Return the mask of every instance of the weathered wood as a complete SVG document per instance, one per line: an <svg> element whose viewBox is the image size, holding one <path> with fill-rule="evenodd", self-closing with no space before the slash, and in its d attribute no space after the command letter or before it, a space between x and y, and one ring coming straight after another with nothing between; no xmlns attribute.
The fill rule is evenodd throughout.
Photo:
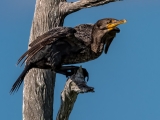
<svg viewBox="0 0 160 120"><path fill-rule="evenodd" d="M26 76L24 80L23 99L23 120L52 120L53 118L53 97L54 91L55 77L55 73L49 70L33 69L31 69ZM36 37L53 28L58 26L62 26L65 16L83 8L101 5L107 3L117 1L115 0L82 0L72 3L67 4L66 0L36 0L36 3L34 16L32 24L29 43L31 43Z"/></svg>
<svg viewBox="0 0 160 120"><path fill-rule="evenodd" d="M55 73L49 70L31 69L26 76L24 80L23 100L23 120L52 120L53 118L53 99L54 91L55 77ZM60 2L64 2L66 0L37 0L36 3L34 16L31 30L29 43L33 41L36 37L53 28L58 26L62 26L63 25L63 21L65 16L60 14L59 6Z"/></svg>
<svg viewBox="0 0 160 120"><path fill-rule="evenodd" d="M65 13L69 14L75 12L84 8L88 8L102 5L112 2L121 1L123 0L80 0L78 1L69 3L67 2L60 3L62 4L62 6L61 10Z"/></svg>
<svg viewBox="0 0 160 120"><path fill-rule="evenodd" d="M53 94L54 82L55 76L53 72L53 74L49 74L50 71L46 71L39 69L31 69L28 74L25 78L24 88L23 95L23 120L52 120L53 116L52 117L53 111ZM25 81L28 80L27 82Z"/></svg>
<svg viewBox="0 0 160 120"><path fill-rule="evenodd" d="M94 88L92 87L87 86L85 81L84 80L83 72L81 67L80 67L75 75L72 75L71 78L68 79L65 86L63 91L61 93L61 105L59 111L57 115L57 119L55 120L68 120L69 118L69 116L73 108L75 102L79 93L81 93L94 92Z"/></svg>

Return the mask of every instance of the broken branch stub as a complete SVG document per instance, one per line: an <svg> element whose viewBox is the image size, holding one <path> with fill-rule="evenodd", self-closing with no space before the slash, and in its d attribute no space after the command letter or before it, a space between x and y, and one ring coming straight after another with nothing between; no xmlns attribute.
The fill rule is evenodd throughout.
<svg viewBox="0 0 160 120"><path fill-rule="evenodd" d="M81 93L94 92L94 88L93 87L89 87L86 83L84 79L82 68L81 65L80 67L77 71L77 73L71 76L67 81L63 91L61 93L61 105L59 111L57 115L57 119L55 120L68 120L70 114L72 110L78 94Z"/></svg>

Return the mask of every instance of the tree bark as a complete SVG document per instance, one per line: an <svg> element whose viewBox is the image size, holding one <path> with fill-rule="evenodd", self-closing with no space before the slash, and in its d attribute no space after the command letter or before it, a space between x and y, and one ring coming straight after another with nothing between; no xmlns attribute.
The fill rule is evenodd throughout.
<svg viewBox="0 0 160 120"><path fill-rule="evenodd" d="M53 118L53 99L55 80L55 72L53 72L49 70L36 69L34 68L29 71L24 80L23 99L23 120L52 120ZM36 0L36 3L34 16L31 29L29 43L30 43L38 36L42 34L47 31L51 30L53 28L58 26L62 26L64 21L65 16L76 11L81 10L79 9L105 4L111 2L118 1L116 0L82 0L75 2L71 3L67 3L66 0Z"/></svg>

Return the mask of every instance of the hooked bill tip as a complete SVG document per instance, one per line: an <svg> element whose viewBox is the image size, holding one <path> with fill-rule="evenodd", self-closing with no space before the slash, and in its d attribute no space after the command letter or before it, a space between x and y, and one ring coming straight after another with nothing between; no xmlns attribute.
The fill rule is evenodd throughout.
<svg viewBox="0 0 160 120"><path fill-rule="evenodd" d="M125 23L128 21L125 19L122 20L124 24Z"/></svg>

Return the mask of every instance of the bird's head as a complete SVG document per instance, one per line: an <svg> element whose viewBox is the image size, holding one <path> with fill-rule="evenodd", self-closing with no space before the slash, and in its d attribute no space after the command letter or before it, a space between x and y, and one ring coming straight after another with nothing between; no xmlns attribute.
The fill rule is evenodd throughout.
<svg viewBox="0 0 160 120"><path fill-rule="evenodd" d="M99 38L99 40L97 39L93 42L99 43L97 42L102 43L104 43L106 45L105 49L105 53L107 53L109 46L113 39L113 38L117 35L115 34L120 32L120 30L117 26L121 24L123 24L127 22L125 19L121 20L119 20L112 18L103 18L105 19L98 20L95 24L93 28L93 32L92 30L94 37L93 35L93 39L95 36L95 38Z"/></svg>
<svg viewBox="0 0 160 120"><path fill-rule="evenodd" d="M114 31L119 32L120 31L119 28L117 28L118 25L123 24L127 22L125 19L121 20L119 20L112 18L105 18L100 20L99 20L95 23L95 27L100 30L107 32L114 30Z"/></svg>

